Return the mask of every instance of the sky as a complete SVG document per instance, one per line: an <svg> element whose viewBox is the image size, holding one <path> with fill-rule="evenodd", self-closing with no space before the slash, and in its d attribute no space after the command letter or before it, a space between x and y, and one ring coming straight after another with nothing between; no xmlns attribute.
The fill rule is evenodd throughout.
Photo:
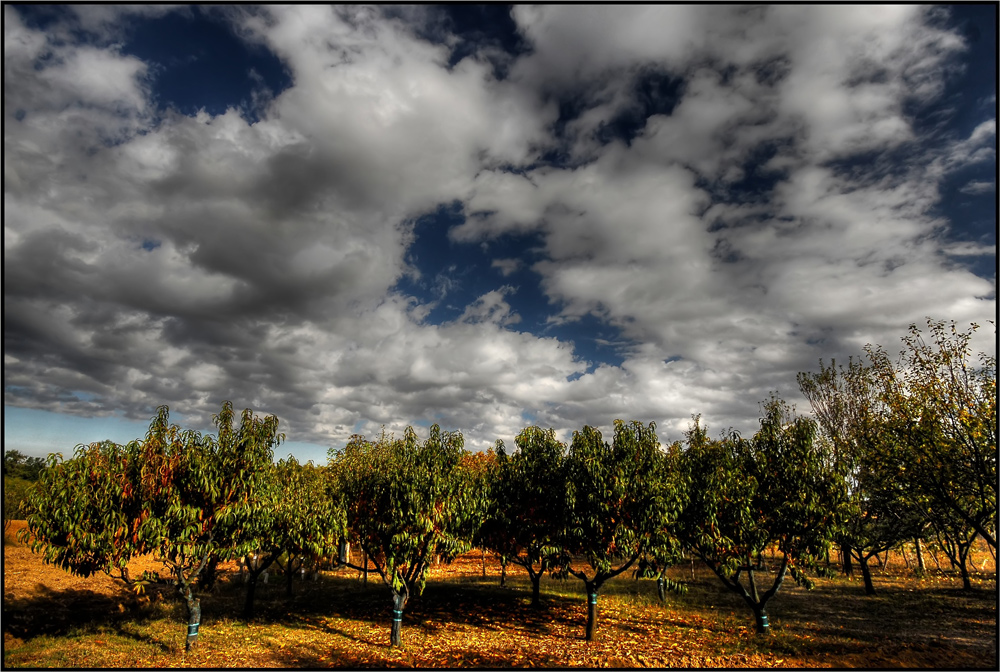
<svg viewBox="0 0 1000 672"><path fill-rule="evenodd" d="M159 404L182 426L208 431L223 401L277 415L288 440L275 452L321 463L353 434L440 426L463 432L467 448L482 450L532 424L554 428L564 441L586 424L609 430L615 418L655 422L661 442L679 439L698 413L714 435L731 427L749 434L758 426L761 402L774 392L808 413L795 373L860 354L868 342L897 351L909 325L932 319L981 324L972 347L995 354L996 282L996 5L554 6L7 6L4 10L4 444L30 455L69 454L79 442L141 438Z"/></svg>

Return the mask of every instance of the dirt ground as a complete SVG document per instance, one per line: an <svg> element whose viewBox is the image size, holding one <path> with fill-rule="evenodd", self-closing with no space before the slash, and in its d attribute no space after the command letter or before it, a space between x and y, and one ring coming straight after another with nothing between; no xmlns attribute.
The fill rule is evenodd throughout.
<svg viewBox="0 0 1000 672"><path fill-rule="evenodd" d="M991 557L984 551L975 554L976 592L961 591L958 579L940 574L917 581L899 553L892 556L885 571L877 570L876 583L884 598L874 601L864 598L859 578L818 581L817 589L809 592L792 584L785 586L771 609L772 619L785 634L767 646L759 646L750 631L748 617L737 596L724 592L709 570L677 567L675 579L689 582L690 592L665 606L639 599L640 582L624 580L602 600L603 643L588 644L566 634L582 627L583 603L571 595L559 599L549 593L550 609L539 615L520 603L525 584L524 569L510 567L509 576L519 587L508 596L486 592L499 601L467 610L464 590L479 590L484 558L479 551L470 552L449 565L431 566L428 579L457 579L457 583L438 584L429 599L415 604L406 617L424 624L406 632L413 645L407 658L396 660L381 641L383 624L366 612L377 614L384 598L377 589L382 580L372 573L369 593L350 588L358 603L343 605L338 615L325 603L315 613L336 619L336 628L358 627L358 632L339 638L348 667L416 666L427 667L525 666L509 653L513 646L536 665L556 667L603 664L628 642L639 657L621 659L622 666L768 667L995 668L997 657L995 576ZM108 622L109 613L127 621L146 603L172 597L156 588L140 596L104 574L83 578L44 563L25 546L16 543L3 548L4 651L16 650L37 635L63 636L85 621ZM194 666L300 667L309 659L286 658L290 646L277 645L251 659L211 652L211 640L206 638L206 649ZM443 665L430 652L450 645L443 636L467 631L469 637L487 637L478 648L487 658L469 658L457 643L447 654L467 656ZM161 567L149 556L130 563L132 576ZM255 626L265 632L258 640L285 635L280 622ZM491 634L491 621L509 621L533 624ZM491 585L500 572L496 561L487 554L485 562ZM547 659L540 659L541 646L562 646ZM328 667L330 662L318 656L309 667ZM223 575L237 570L234 562L221 565ZM173 665L168 657L141 665ZM205 632L209 637L224 626L219 621ZM309 608L300 604L303 610L296 618L311 619ZM364 604L373 589L377 597L371 607ZM25 525L15 521L9 536ZM358 578L348 570L339 580ZM311 643L301 645L299 651L310 651ZM568 591L551 584L549 590ZM93 646L100 641L87 634ZM237 628L237 621L223 627Z"/></svg>

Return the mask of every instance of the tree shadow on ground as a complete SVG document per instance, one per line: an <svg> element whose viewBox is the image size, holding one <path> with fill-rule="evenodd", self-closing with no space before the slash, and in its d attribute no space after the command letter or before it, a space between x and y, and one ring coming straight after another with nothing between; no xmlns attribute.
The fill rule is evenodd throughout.
<svg viewBox="0 0 1000 672"><path fill-rule="evenodd" d="M437 661L436 666L472 668L510 667L515 656L507 651L485 651L461 645L462 637L456 637L453 644L442 643L431 652L415 642L465 629L504 632L520 631L543 638L557 633L568 639L580 639L569 633L583 630L582 603L577 599L543 593L538 607L530 607L530 593L478 582L433 582L428 584L423 595L413 598L406 607L403 624L403 650L388 647L391 607L388 588L380 584L361 591L354 580L327 576L313 595L302 595L302 601L286 612L263 610L263 617L291 628L318 629L362 645L361 651L331 643L330 647L321 649L310 644L288 646L273 652L275 665L293 667L345 667L358 669L426 666L429 660ZM361 635L331 623L312 619L314 615L349 620L364 620L372 625ZM532 665L560 667L561 663L557 652L535 651ZM412 636L414 649L407 650L408 633Z"/></svg>
<svg viewBox="0 0 1000 672"><path fill-rule="evenodd" d="M86 589L73 589L53 590L40 583L32 596L3 600L3 631L25 641L41 635L63 635L77 629L107 625L119 630L122 623L141 623L154 618L154 610L146 599L141 604L134 594L124 589L115 596Z"/></svg>

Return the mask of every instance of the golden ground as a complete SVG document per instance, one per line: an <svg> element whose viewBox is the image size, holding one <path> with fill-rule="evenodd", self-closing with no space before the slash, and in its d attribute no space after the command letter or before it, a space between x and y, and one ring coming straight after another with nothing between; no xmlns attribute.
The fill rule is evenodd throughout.
<svg viewBox="0 0 1000 672"><path fill-rule="evenodd" d="M469 552L454 563L430 568L426 593L408 604L403 623L404 650L388 648L389 593L372 572L366 588L355 571L325 572L318 583L296 581L293 601L285 601L283 577L272 575L270 583L257 589L258 618L248 624L240 617L244 587L234 578L220 580L219 590L203 597L203 624L197 650L183 653L184 611L168 592L155 590L138 597L104 574L84 579L45 564L24 545L4 545L4 667L380 667L884 667L965 668L997 669L995 572L978 574L974 592L962 591L957 577L933 572L918 581L896 556L884 572L876 571L877 597L865 597L860 579L819 580L811 593L787 581L770 608L774 634L767 639L753 635L750 611L704 568L677 567L672 572L691 587L685 596L670 595L664 605L655 598L655 584L621 576L601 591L598 641L584 641L585 602L579 580L543 580L543 609L528 606L529 586L523 569L510 567L508 589L498 588L499 565L487 555L485 580L481 552ZM132 574L158 567L149 557L130 564ZM231 563L220 568L231 577L236 568ZM976 555L976 569L988 556Z"/></svg>

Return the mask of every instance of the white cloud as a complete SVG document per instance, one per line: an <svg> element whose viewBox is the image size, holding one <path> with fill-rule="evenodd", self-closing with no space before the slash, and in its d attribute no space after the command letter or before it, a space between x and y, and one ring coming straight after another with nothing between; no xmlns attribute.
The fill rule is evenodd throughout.
<svg viewBox="0 0 1000 672"><path fill-rule="evenodd" d="M506 277L518 271L523 267L523 263L520 259L514 258L508 258L504 259L494 259L491 263L491 267L499 269L503 276Z"/></svg>
<svg viewBox="0 0 1000 672"><path fill-rule="evenodd" d="M932 317L981 322L995 314L995 283L969 273L949 258L995 253L995 247L945 242L945 222L933 214L942 177L972 163L995 160L995 120L985 120L968 136L928 150L906 114L906 103L937 96L962 46L957 36L927 25L925 7L515 7L512 14L534 51L516 60L502 81L481 54L447 68L449 48L422 40L402 18L388 19L376 8L309 6L225 9L240 35L272 50L289 70L293 85L266 103L253 124L233 108L220 115L154 114L146 64L117 50L112 39L126 28L119 12L81 9L73 24L101 37L79 45L65 24L44 34L23 26L15 9L5 5L5 253L5 384L8 403L94 415L118 408L143 419L157 403L204 424L223 398L279 415L291 439L338 444L354 433L432 421L463 430L475 448L513 437L531 419L565 434L587 422L607 428L616 416L657 420L663 436L677 438L695 412L715 427L753 429L758 403L772 389L794 398L794 374L824 357L855 355L867 341L893 346L908 324ZM583 362L568 342L528 332L507 284L483 292L443 325L427 320L438 302L455 301L461 280L448 270L424 281L438 293L426 304L393 289L400 277L420 275L405 262L415 217L457 199L469 218L448 235L457 248L510 233L534 233L542 240L539 258L497 257L490 263L505 277L528 267L540 276L552 324L570 325L590 313L619 328L627 341L622 366ZM636 103L633 83L650 70L685 80L672 114L651 116L631 143L599 141L596 129ZM584 112L566 126L573 169L539 162L561 140L553 136L559 96L585 99ZM987 190L994 184L975 180L962 189ZM892 152L908 149L916 160L892 159Z"/></svg>
<svg viewBox="0 0 1000 672"><path fill-rule="evenodd" d="M971 180L959 190L962 193L973 195L980 195L995 192L996 188L996 181L975 180Z"/></svg>

